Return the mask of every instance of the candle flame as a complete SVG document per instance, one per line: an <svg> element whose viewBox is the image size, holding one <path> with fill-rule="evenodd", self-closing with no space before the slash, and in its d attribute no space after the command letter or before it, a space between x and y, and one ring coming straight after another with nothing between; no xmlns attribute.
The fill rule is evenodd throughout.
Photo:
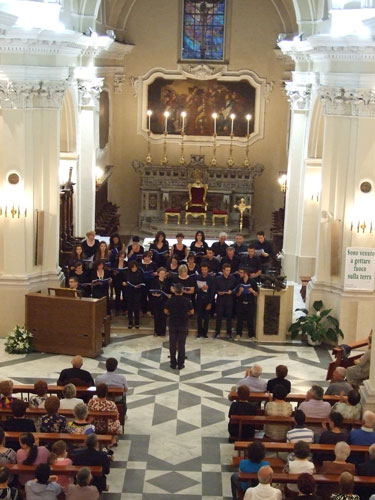
<svg viewBox="0 0 375 500"><path fill-rule="evenodd" d="M212 118L215 120L217 118L217 114L215 111L212 115Z"/></svg>
<svg viewBox="0 0 375 500"><path fill-rule="evenodd" d="M164 114L165 117L168 118L170 113L168 112L170 111L165 111Z"/></svg>
<svg viewBox="0 0 375 500"><path fill-rule="evenodd" d="M186 111L182 111L181 113L181 117L185 118L187 115Z"/></svg>
<svg viewBox="0 0 375 500"><path fill-rule="evenodd" d="M147 115L150 116L151 116L153 112L151 111L153 110L147 110Z"/></svg>
<svg viewBox="0 0 375 500"><path fill-rule="evenodd" d="M246 117L247 120L250 121L252 116L250 115L252 114L247 114Z"/></svg>
<svg viewBox="0 0 375 500"><path fill-rule="evenodd" d="M234 120L236 116L233 112L230 116L231 119Z"/></svg>

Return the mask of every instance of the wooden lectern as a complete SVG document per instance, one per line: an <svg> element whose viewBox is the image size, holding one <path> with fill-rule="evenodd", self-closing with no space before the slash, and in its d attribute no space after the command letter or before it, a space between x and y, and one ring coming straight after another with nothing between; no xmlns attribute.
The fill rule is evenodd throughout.
<svg viewBox="0 0 375 500"><path fill-rule="evenodd" d="M49 296L38 293L30 293L25 296L25 322L27 330L32 333L34 346L37 351L60 354L73 355L79 354L83 356L95 358L102 352L102 331L104 319L106 315L106 298L96 299Z"/></svg>

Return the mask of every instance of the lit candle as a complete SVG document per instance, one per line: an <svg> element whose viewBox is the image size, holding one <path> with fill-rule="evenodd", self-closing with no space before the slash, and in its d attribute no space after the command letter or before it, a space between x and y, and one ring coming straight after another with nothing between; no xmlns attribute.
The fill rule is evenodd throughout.
<svg viewBox="0 0 375 500"><path fill-rule="evenodd" d="M148 122L148 129L146 130L150 131L150 124L152 112L152 110L148 110L147 112Z"/></svg>
<svg viewBox="0 0 375 500"><path fill-rule="evenodd" d="M234 123L235 115L233 112L230 116L231 120L231 135L233 135Z"/></svg>
<svg viewBox="0 0 375 500"><path fill-rule="evenodd" d="M165 120L165 131L164 131L166 135L168 133L168 129L167 128L168 122L169 112L167 111L164 112Z"/></svg>
<svg viewBox="0 0 375 500"><path fill-rule="evenodd" d="M216 135L216 124L217 114L216 112L212 114L212 117L214 121L214 135Z"/></svg>
<svg viewBox="0 0 375 500"><path fill-rule="evenodd" d="M184 111L181 112L182 121L181 134L184 135L185 121L185 120L187 113Z"/></svg>
<svg viewBox="0 0 375 500"><path fill-rule="evenodd" d="M251 119L251 114L247 114L246 116L247 124L247 137L249 134L249 123Z"/></svg>

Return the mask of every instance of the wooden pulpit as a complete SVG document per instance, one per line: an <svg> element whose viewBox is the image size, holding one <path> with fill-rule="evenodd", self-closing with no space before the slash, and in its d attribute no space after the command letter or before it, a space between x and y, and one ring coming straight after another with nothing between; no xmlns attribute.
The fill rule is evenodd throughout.
<svg viewBox="0 0 375 500"><path fill-rule="evenodd" d="M106 298L97 299L51 296L38 293L30 293L25 296L25 323L27 330L33 334L33 343L36 350L42 352L70 355L80 355L95 358L102 352L102 337L103 323L106 316Z"/></svg>

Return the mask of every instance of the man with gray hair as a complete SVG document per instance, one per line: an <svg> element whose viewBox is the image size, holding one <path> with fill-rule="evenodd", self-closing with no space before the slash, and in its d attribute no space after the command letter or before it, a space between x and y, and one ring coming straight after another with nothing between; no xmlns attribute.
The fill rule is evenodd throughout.
<svg viewBox="0 0 375 500"><path fill-rule="evenodd" d="M260 378L262 374L262 367L258 364L256 364L246 370L245 374L245 378L239 381L234 389L238 388L240 386L244 385L248 386L251 392L266 392L267 381Z"/></svg>
<svg viewBox="0 0 375 500"><path fill-rule="evenodd" d="M106 452L98 450L98 439L96 434L92 433L87 436L86 440L85 447L76 449L73 454L73 465L88 466L102 466L102 475L94 477L92 482L100 492L106 490L106 476L110 471L110 462Z"/></svg>
<svg viewBox="0 0 375 500"><path fill-rule="evenodd" d="M65 489L65 496L66 500L99 500L99 494L98 489L94 486L90 485L92 478L90 469L87 467L82 467L77 473L76 477L77 481L77 484L69 484Z"/></svg>
<svg viewBox="0 0 375 500"><path fill-rule="evenodd" d="M255 487L248 488L244 496L244 500L282 500L282 495L281 491L271 486L273 471L270 466L264 466L259 469L258 474L258 478L259 484Z"/></svg>
<svg viewBox="0 0 375 500"><path fill-rule="evenodd" d="M224 258L226 255L226 250L228 246L226 242L227 237L227 233L223 232L222 231L219 235L219 240L218 242L214 242L211 247L214 252L215 257L217 257L220 259Z"/></svg>
<svg viewBox="0 0 375 500"><path fill-rule="evenodd" d="M375 434L374 430L375 420L375 415L372 411L366 410L363 415L363 426L359 429L352 429L349 434L349 444L358 445L371 445L375 443Z"/></svg>
<svg viewBox="0 0 375 500"><path fill-rule="evenodd" d="M77 386L94 386L94 381L90 373L86 370L82 369L83 363L83 359L81 355L76 355L71 359L72 368L63 369L60 374L56 385L65 385L69 383L72 383Z"/></svg>
<svg viewBox="0 0 375 500"><path fill-rule="evenodd" d="M343 367L336 367L333 373L331 382L325 392L326 395L348 395L352 387L349 383L345 381L346 373L346 369Z"/></svg>
<svg viewBox="0 0 375 500"><path fill-rule="evenodd" d="M307 393L306 397L306 401L300 404L299 409L304 412L305 416L311 418L328 418L330 414L331 410L331 406L329 402L323 401L323 394L324 396L323 388L318 385L313 385Z"/></svg>

